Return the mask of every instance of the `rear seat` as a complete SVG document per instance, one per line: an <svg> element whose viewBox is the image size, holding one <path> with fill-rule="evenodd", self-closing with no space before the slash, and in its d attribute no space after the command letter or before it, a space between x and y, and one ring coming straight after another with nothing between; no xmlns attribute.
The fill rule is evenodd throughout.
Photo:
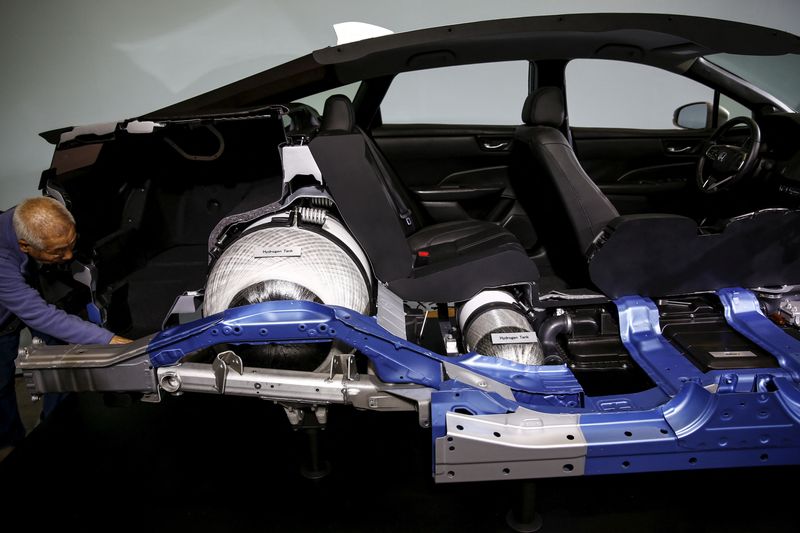
<svg viewBox="0 0 800 533"><path fill-rule="evenodd" d="M454 301L466 300L484 288L538 280L539 274L534 264L513 234L491 222L468 220L431 224L425 224L424 211L418 206L369 136L356 126L351 102L344 95L333 95L326 102L320 130L309 146L344 220L371 260L376 276L405 300Z"/></svg>

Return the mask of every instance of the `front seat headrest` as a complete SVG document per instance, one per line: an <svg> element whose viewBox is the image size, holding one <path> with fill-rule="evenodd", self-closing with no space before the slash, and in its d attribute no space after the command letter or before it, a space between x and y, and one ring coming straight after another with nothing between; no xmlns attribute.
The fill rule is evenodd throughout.
<svg viewBox="0 0 800 533"><path fill-rule="evenodd" d="M323 132L351 132L355 124L355 119L353 107L350 100L347 96L340 94L329 96L325 103L320 131Z"/></svg>
<svg viewBox="0 0 800 533"><path fill-rule="evenodd" d="M564 121L565 115L565 109L563 95L561 89L554 87L541 87L526 97L522 112L522 121L526 124L532 126L548 126L556 128L560 127Z"/></svg>

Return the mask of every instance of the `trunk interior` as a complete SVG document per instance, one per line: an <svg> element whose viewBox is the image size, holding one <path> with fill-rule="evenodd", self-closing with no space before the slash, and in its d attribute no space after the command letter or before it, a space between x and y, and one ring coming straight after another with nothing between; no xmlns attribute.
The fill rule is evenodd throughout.
<svg viewBox="0 0 800 533"><path fill-rule="evenodd" d="M208 237L215 225L225 216L280 199L282 182L279 146L285 139L281 122L269 116L247 119L169 123L149 134L133 134L118 130L112 139L99 139L101 148L93 164L52 177L47 185L65 195L76 218L79 233L78 258L93 258L98 268L98 296L108 307L109 329L134 339L157 331L175 299L182 291L203 289L208 265ZM85 149L88 143L96 145L98 139L81 139L60 145L54 162L68 158L71 152Z"/></svg>

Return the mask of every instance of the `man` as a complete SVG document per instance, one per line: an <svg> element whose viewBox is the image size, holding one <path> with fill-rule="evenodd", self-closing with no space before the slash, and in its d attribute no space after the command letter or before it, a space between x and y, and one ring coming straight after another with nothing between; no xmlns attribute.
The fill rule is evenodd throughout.
<svg viewBox="0 0 800 533"><path fill-rule="evenodd" d="M30 285L33 261L42 264L54 264L70 261L77 236L74 218L62 204L51 198L39 197L25 200L13 209L0 214L0 448L15 444L24 438L25 432L17 407L14 379L19 340L19 332L23 324L33 331L40 332L68 343L81 344L122 344L130 341L94 324L67 313L46 302L35 288Z"/></svg>

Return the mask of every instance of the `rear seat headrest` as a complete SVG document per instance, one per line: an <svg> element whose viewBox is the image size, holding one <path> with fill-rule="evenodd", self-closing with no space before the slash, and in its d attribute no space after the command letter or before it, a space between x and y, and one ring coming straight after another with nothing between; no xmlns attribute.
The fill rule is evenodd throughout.
<svg viewBox="0 0 800 533"><path fill-rule="evenodd" d="M355 124L355 119L353 107L351 102L347 96L341 94L337 94L329 97L325 102L320 132L351 132Z"/></svg>
<svg viewBox="0 0 800 533"><path fill-rule="evenodd" d="M565 109L563 95L561 89L554 87L541 87L526 97L522 112L522 120L525 124L533 126L548 126L556 128L560 127L564 121L565 115Z"/></svg>

